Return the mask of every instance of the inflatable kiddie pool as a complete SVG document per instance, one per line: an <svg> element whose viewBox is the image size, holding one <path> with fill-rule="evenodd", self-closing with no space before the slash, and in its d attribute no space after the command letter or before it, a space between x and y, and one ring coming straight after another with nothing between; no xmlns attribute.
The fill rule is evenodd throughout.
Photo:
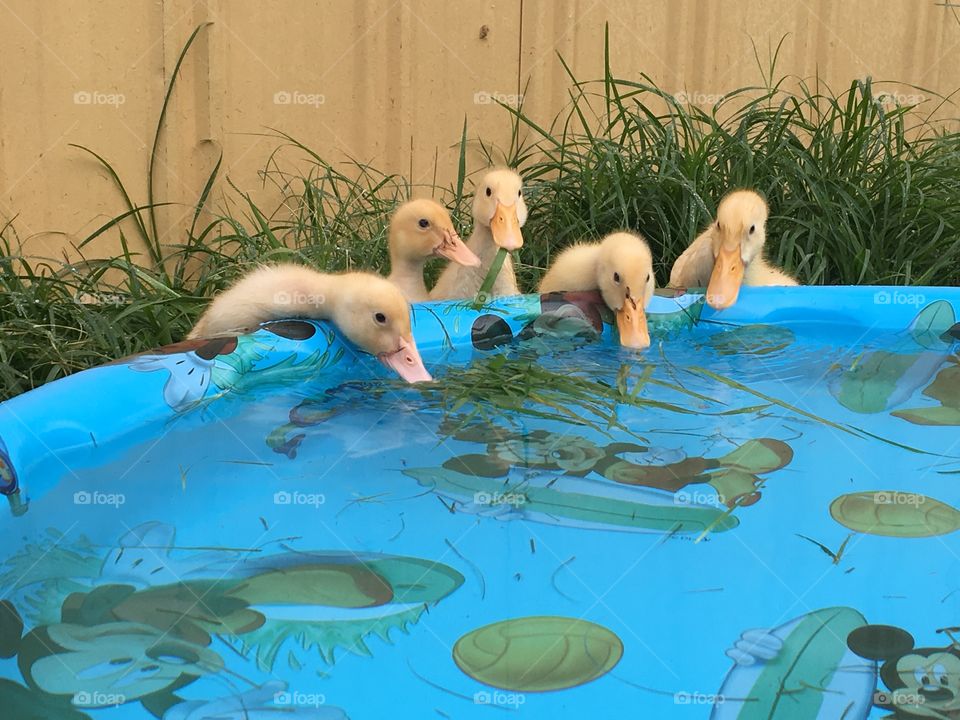
<svg viewBox="0 0 960 720"><path fill-rule="evenodd" d="M717 314L696 293L655 297L649 311L653 347L641 353L621 349L596 294L507 297L478 309L466 303L423 304L413 309L414 333L435 383L407 386L323 323L295 320L269 323L249 336L182 343L76 374L0 404L0 487L10 506L0 520L0 706L7 718L326 719L561 717L856 719L960 716L960 371L960 290L932 288L747 288L736 307Z"/></svg>

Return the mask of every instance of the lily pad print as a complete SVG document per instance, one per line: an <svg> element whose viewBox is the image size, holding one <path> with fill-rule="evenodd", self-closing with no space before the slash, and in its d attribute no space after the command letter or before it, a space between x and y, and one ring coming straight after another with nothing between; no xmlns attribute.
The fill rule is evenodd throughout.
<svg viewBox="0 0 960 720"><path fill-rule="evenodd" d="M931 537L950 533L960 528L960 511L938 500L922 494L894 491L855 492L840 496L831 503L830 513L837 522L854 531L881 536L907 538Z"/></svg>
<svg viewBox="0 0 960 720"><path fill-rule="evenodd" d="M709 343L719 355L735 355L739 354L760 355L774 354L785 349L794 343L796 338L793 332L786 328L772 325L755 324L738 327L718 333L710 337Z"/></svg>
<svg viewBox="0 0 960 720"><path fill-rule="evenodd" d="M606 628L584 620L554 616L530 616L501 621L473 630L459 639L453 649L453 658L458 667L470 677L488 686L516 692L543 692L567 689L593 681L610 671L622 658L623 646L618 636Z"/></svg>

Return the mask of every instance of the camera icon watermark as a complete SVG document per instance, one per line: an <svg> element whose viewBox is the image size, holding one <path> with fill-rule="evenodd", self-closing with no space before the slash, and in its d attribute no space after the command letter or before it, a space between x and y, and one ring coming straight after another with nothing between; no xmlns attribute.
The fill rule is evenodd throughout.
<svg viewBox="0 0 960 720"><path fill-rule="evenodd" d="M874 503L877 505L910 505L917 507L925 503L927 499L925 495L917 493L910 493L895 491L879 491L874 494Z"/></svg>
<svg viewBox="0 0 960 720"><path fill-rule="evenodd" d="M524 704L526 700L525 695L518 693L511 693L495 690L491 692L485 690L476 692L473 697L474 703L478 705L488 705L518 708Z"/></svg>
<svg viewBox="0 0 960 720"><path fill-rule="evenodd" d="M310 707L319 708L326 704L326 698L324 694L320 693L305 693L297 691L282 691L274 693L273 700L274 705L282 707Z"/></svg>
<svg viewBox="0 0 960 720"><path fill-rule="evenodd" d="M126 502L125 494L119 493L106 493L95 490L91 491L81 490L74 493L73 498L73 504L83 506L110 506L118 508Z"/></svg>
<svg viewBox="0 0 960 720"><path fill-rule="evenodd" d="M290 492L290 491L281 490L274 493L273 498L274 505L297 506L310 506L318 508L326 502L325 494L304 493L297 491Z"/></svg>
<svg viewBox="0 0 960 720"><path fill-rule="evenodd" d="M79 707L94 708L123 705L126 701L126 695L115 693L106 693L99 691L80 691L73 695L72 702L73 705Z"/></svg>
<svg viewBox="0 0 960 720"><path fill-rule="evenodd" d="M92 91L83 90L73 93L73 102L77 105L103 105L117 107L125 103L126 99L124 94L120 93L107 93L99 91Z"/></svg>
<svg viewBox="0 0 960 720"><path fill-rule="evenodd" d="M477 505L491 506L508 505L516 507L528 503L526 495L519 493L509 493L477 491L473 497L473 502Z"/></svg>
<svg viewBox="0 0 960 720"><path fill-rule="evenodd" d="M311 106L311 107L318 108L326 103L326 98L324 94L318 93L308 93L296 90L291 91L281 90L273 94L273 103L277 105Z"/></svg>
<svg viewBox="0 0 960 720"><path fill-rule="evenodd" d="M493 91L480 90L474 93L472 102L476 105L500 104L515 108L519 107L524 102L524 95L521 93L504 93Z"/></svg>
<svg viewBox="0 0 960 720"><path fill-rule="evenodd" d="M914 307L918 307L926 303L926 298L924 294L920 293L910 293L896 290L892 291L882 290L874 293L873 299L874 305L904 305Z"/></svg>

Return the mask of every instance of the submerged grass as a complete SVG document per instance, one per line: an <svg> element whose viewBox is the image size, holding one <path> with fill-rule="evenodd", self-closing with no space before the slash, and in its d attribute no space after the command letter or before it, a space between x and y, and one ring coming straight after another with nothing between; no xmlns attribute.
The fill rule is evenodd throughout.
<svg viewBox="0 0 960 720"><path fill-rule="evenodd" d="M570 103L548 124L510 107L515 129L508 150L499 156L480 137L477 141L489 158L519 167L526 178L530 214L517 267L521 286L532 290L555 251L569 243L629 226L649 238L657 261L658 282L665 283L672 262L712 215L719 199L731 186L755 186L770 199L769 254L806 283L960 284L960 136L954 125L929 119L949 100L923 89L929 100L920 108L894 104L867 78L836 93L815 83L775 75L776 55L762 72L762 84L730 92L709 108L686 105L645 76L619 79L610 68L609 48L605 46L606 70L602 79L582 82L570 73ZM147 199L136 203L109 162L96 148L85 148L117 186L119 214L78 243L79 261L34 258L15 232L15 219L0 227L0 398L6 398L74 371L182 338L208 298L256 262L294 260L331 270L359 267L387 270L386 228L389 212L414 192L407 179L355 161L341 163L320 156L299 140L275 130L276 148L261 175L283 198L274 209L258 208L248 192L230 183L222 205L211 214L210 199L218 182L222 155L212 167L179 242L167 242L157 225L156 210L166 204L154 196L156 160L168 102L175 90L176 68L167 89L148 162ZM462 127L457 177L449 187L416 188L445 202L464 232L469 232L468 128ZM115 257L83 259L90 241L102 235L114 236L121 250ZM178 60L177 69L203 26L190 36ZM279 159L296 153L295 172Z"/></svg>

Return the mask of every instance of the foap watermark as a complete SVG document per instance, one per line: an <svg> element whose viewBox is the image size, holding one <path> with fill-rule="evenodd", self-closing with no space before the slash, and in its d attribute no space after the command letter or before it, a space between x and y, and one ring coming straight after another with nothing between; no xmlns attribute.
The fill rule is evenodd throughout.
<svg viewBox="0 0 960 720"><path fill-rule="evenodd" d="M926 502L926 496L922 494L893 491L881 491L874 494L874 503L877 505L911 505L917 507Z"/></svg>
<svg viewBox="0 0 960 720"><path fill-rule="evenodd" d="M881 92L876 97L877 102L886 106L913 106L921 104L927 100L925 95L914 93L888 92Z"/></svg>
<svg viewBox="0 0 960 720"><path fill-rule="evenodd" d="M120 293L114 293L82 291L78 291L74 296L74 301L79 304L88 305L98 305L102 306L113 305L126 305L130 298Z"/></svg>
<svg viewBox="0 0 960 720"><path fill-rule="evenodd" d="M874 304L879 305L903 305L907 306L918 307L926 303L926 298L924 294L920 293L905 292L897 290L891 291L883 290L875 293L873 297Z"/></svg>
<svg viewBox="0 0 960 720"><path fill-rule="evenodd" d="M520 106L524 100L524 95L521 93L515 93L511 94L492 91L481 90L474 93L473 98L474 105L501 104L516 108Z"/></svg>
<svg viewBox="0 0 960 720"><path fill-rule="evenodd" d="M486 690L476 692L473 697L474 703L478 705L493 705L497 706L518 708L524 704L526 700L525 695L520 693L511 693L495 690L491 692Z"/></svg>
<svg viewBox="0 0 960 720"><path fill-rule="evenodd" d="M324 94L318 93L309 93L296 90L291 91L281 90L273 94L273 104L280 105L310 106L318 108L326 103L326 98Z"/></svg>
<svg viewBox="0 0 960 720"><path fill-rule="evenodd" d="M890 692L879 690L875 691L873 701L875 705L889 707L894 706L915 706L924 704L928 699L920 693L908 692L904 689Z"/></svg>
<svg viewBox="0 0 960 720"><path fill-rule="evenodd" d="M473 499L475 504L491 506L504 505L518 506L527 503L527 497L521 493L506 493L496 492L492 493L481 491L475 493Z"/></svg>
<svg viewBox="0 0 960 720"><path fill-rule="evenodd" d="M118 508L126 502L125 494L119 493L106 493L95 490L92 491L82 490L74 493L73 498L74 505L95 506L110 506Z"/></svg>
<svg viewBox="0 0 960 720"><path fill-rule="evenodd" d="M125 95L121 93L110 93L98 91L92 91L82 90L73 93L73 102L77 105L103 105L117 107L125 103Z"/></svg>
<svg viewBox="0 0 960 720"><path fill-rule="evenodd" d="M80 707L95 708L113 706L118 706L126 703L126 696L122 694L110 693L106 693L99 691L79 691L73 696L72 701L73 705Z"/></svg>
<svg viewBox="0 0 960 720"><path fill-rule="evenodd" d="M721 101L724 94L715 94L696 91L691 92L685 91L679 91L673 95L675 102L680 105L695 105L700 106L709 105L713 105Z"/></svg>
<svg viewBox="0 0 960 720"><path fill-rule="evenodd" d="M273 498L274 505L286 505L309 506L317 508L324 504L326 500L324 494L314 493L305 493L297 491L291 492L282 490L274 493Z"/></svg>
<svg viewBox="0 0 960 720"><path fill-rule="evenodd" d="M677 691L674 695L674 703L677 705L722 705L725 701L725 697L720 694L712 694L697 692Z"/></svg>
<svg viewBox="0 0 960 720"><path fill-rule="evenodd" d="M326 704L326 700L325 695L321 693L305 693L297 691L282 691L274 694L273 701L275 705L285 707L311 707L318 708Z"/></svg>
<svg viewBox="0 0 960 720"><path fill-rule="evenodd" d="M273 304L280 305L312 306L314 307L324 305L326 301L325 294L307 293L296 291L279 291L273 295Z"/></svg>

